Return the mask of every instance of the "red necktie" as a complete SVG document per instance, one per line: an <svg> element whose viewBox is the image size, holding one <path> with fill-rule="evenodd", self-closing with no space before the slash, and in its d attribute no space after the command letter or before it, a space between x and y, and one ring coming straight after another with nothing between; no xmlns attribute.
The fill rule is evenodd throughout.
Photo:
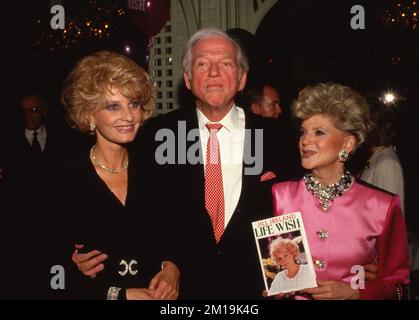
<svg viewBox="0 0 419 320"><path fill-rule="evenodd" d="M222 128L222 124L207 124L206 126L210 133L207 146L205 180L205 205L211 219L214 233L217 243L219 242L224 230L224 210L225 212L222 172L220 155L219 142L216 133Z"/></svg>

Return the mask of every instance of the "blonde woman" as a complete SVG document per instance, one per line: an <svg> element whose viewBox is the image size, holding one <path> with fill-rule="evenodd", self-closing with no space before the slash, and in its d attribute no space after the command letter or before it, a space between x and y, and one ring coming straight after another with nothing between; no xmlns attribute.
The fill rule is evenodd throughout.
<svg viewBox="0 0 419 320"><path fill-rule="evenodd" d="M82 58L68 76L61 98L70 119L80 131L95 135L95 140L89 151L52 170L48 184L51 196L44 212L54 214L53 223L58 216L59 224L50 225L48 243L52 245L50 265L63 265L66 272L66 290L50 290L50 297L80 298L93 299L176 299L178 294L179 271L175 264L168 261L169 251L165 241L168 235L160 225L156 223L155 216L158 212L152 189L148 186L152 178L150 170L146 167L145 154L141 150L129 153L129 143L133 142L142 123L152 114L154 107L154 85L148 74L135 63L122 55L111 52L101 51ZM82 274L81 264L92 262L97 263L99 273L92 278ZM74 263L71 254L77 242L80 250L73 255ZM41 272L49 272L49 266ZM159 217L164 223L164 216Z"/></svg>
<svg viewBox="0 0 419 320"><path fill-rule="evenodd" d="M293 115L301 120L299 146L302 166L307 171L303 179L275 184L272 188L276 215L298 211L302 213L317 277L318 287L304 290L304 294L308 294L314 299L401 299L403 294L402 285L407 283L409 272L409 260L406 229L400 207L399 196L374 189L357 181L345 167L345 163L348 159L365 140L368 132L368 122L369 108L363 97L348 87L337 84L319 84L304 88L300 93L292 108ZM378 271L376 279L364 283L360 267L378 261Z"/></svg>
<svg viewBox="0 0 419 320"><path fill-rule="evenodd" d="M287 292L293 289L306 287L312 282L312 278L308 264L301 264L299 259L300 253L299 247L297 243L297 239L285 239L281 237L277 237L271 244L270 249L270 254L271 258L280 269L280 270L275 277L270 287L270 291L274 292L275 291Z"/></svg>

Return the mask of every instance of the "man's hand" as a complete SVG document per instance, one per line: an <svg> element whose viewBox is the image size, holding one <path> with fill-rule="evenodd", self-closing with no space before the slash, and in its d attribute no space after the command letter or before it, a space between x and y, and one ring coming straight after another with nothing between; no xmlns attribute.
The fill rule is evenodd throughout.
<svg viewBox="0 0 419 320"><path fill-rule="evenodd" d="M148 289L152 290L154 291L153 296L155 299L159 299L174 300L178 298L179 292L179 282L180 274L179 270L175 264L169 261L165 261L163 270L158 273L154 276L150 282Z"/></svg>
<svg viewBox="0 0 419 320"><path fill-rule="evenodd" d="M378 273L378 266L375 262L375 264L368 264L364 266L365 276L365 280L368 281L374 280L377 279Z"/></svg>
<svg viewBox="0 0 419 320"><path fill-rule="evenodd" d="M311 295L313 299L318 300L358 300L360 296L358 290L352 289L350 285L346 283L342 282L334 281L321 281L317 280L319 287L302 290L303 292Z"/></svg>
<svg viewBox="0 0 419 320"><path fill-rule="evenodd" d="M72 255L72 261L76 264L78 268L83 274L92 278L96 277L97 273L103 270L105 266L102 262L106 260L108 257L107 255L97 250L93 250L87 253L81 253L77 252L85 246L82 244L75 244L75 250Z"/></svg>

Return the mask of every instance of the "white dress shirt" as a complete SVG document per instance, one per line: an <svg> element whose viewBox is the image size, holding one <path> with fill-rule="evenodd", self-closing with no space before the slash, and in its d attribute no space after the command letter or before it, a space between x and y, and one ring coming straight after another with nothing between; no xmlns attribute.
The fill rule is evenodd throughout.
<svg viewBox="0 0 419 320"><path fill-rule="evenodd" d="M32 146L33 139L33 135L34 131L36 131L39 133L38 134L37 138L40 144L42 152L43 151L44 151L46 143L47 137L47 133L46 129L44 125L41 125L37 130L30 130L25 128L25 136L31 146Z"/></svg>
<svg viewBox="0 0 419 320"><path fill-rule="evenodd" d="M224 219L226 228L236 208L241 194L242 182L243 155L244 151L245 127L245 114L243 109L234 105L230 112L218 123L224 125L217 133L217 137L219 141L221 163L222 171L225 209L225 215ZM206 163L206 153L207 145L210 134L206 124L211 123L199 109L197 109L198 122L202 149L203 150L204 170Z"/></svg>

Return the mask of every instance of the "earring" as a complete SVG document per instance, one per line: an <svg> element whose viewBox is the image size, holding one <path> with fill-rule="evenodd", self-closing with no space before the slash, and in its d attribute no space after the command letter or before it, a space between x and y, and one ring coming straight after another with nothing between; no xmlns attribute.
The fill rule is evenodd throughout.
<svg viewBox="0 0 419 320"><path fill-rule="evenodd" d="M343 149L344 150L339 151L338 156L338 158L337 156L339 162L346 162L349 156L349 155L348 151L347 151Z"/></svg>
<svg viewBox="0 0 419 320"><path fill-rule="evenodd" d="M94 135L95 133L95 129L96 127L94 123L92 122L90 122L89 125L90 135Z"/></svg>

